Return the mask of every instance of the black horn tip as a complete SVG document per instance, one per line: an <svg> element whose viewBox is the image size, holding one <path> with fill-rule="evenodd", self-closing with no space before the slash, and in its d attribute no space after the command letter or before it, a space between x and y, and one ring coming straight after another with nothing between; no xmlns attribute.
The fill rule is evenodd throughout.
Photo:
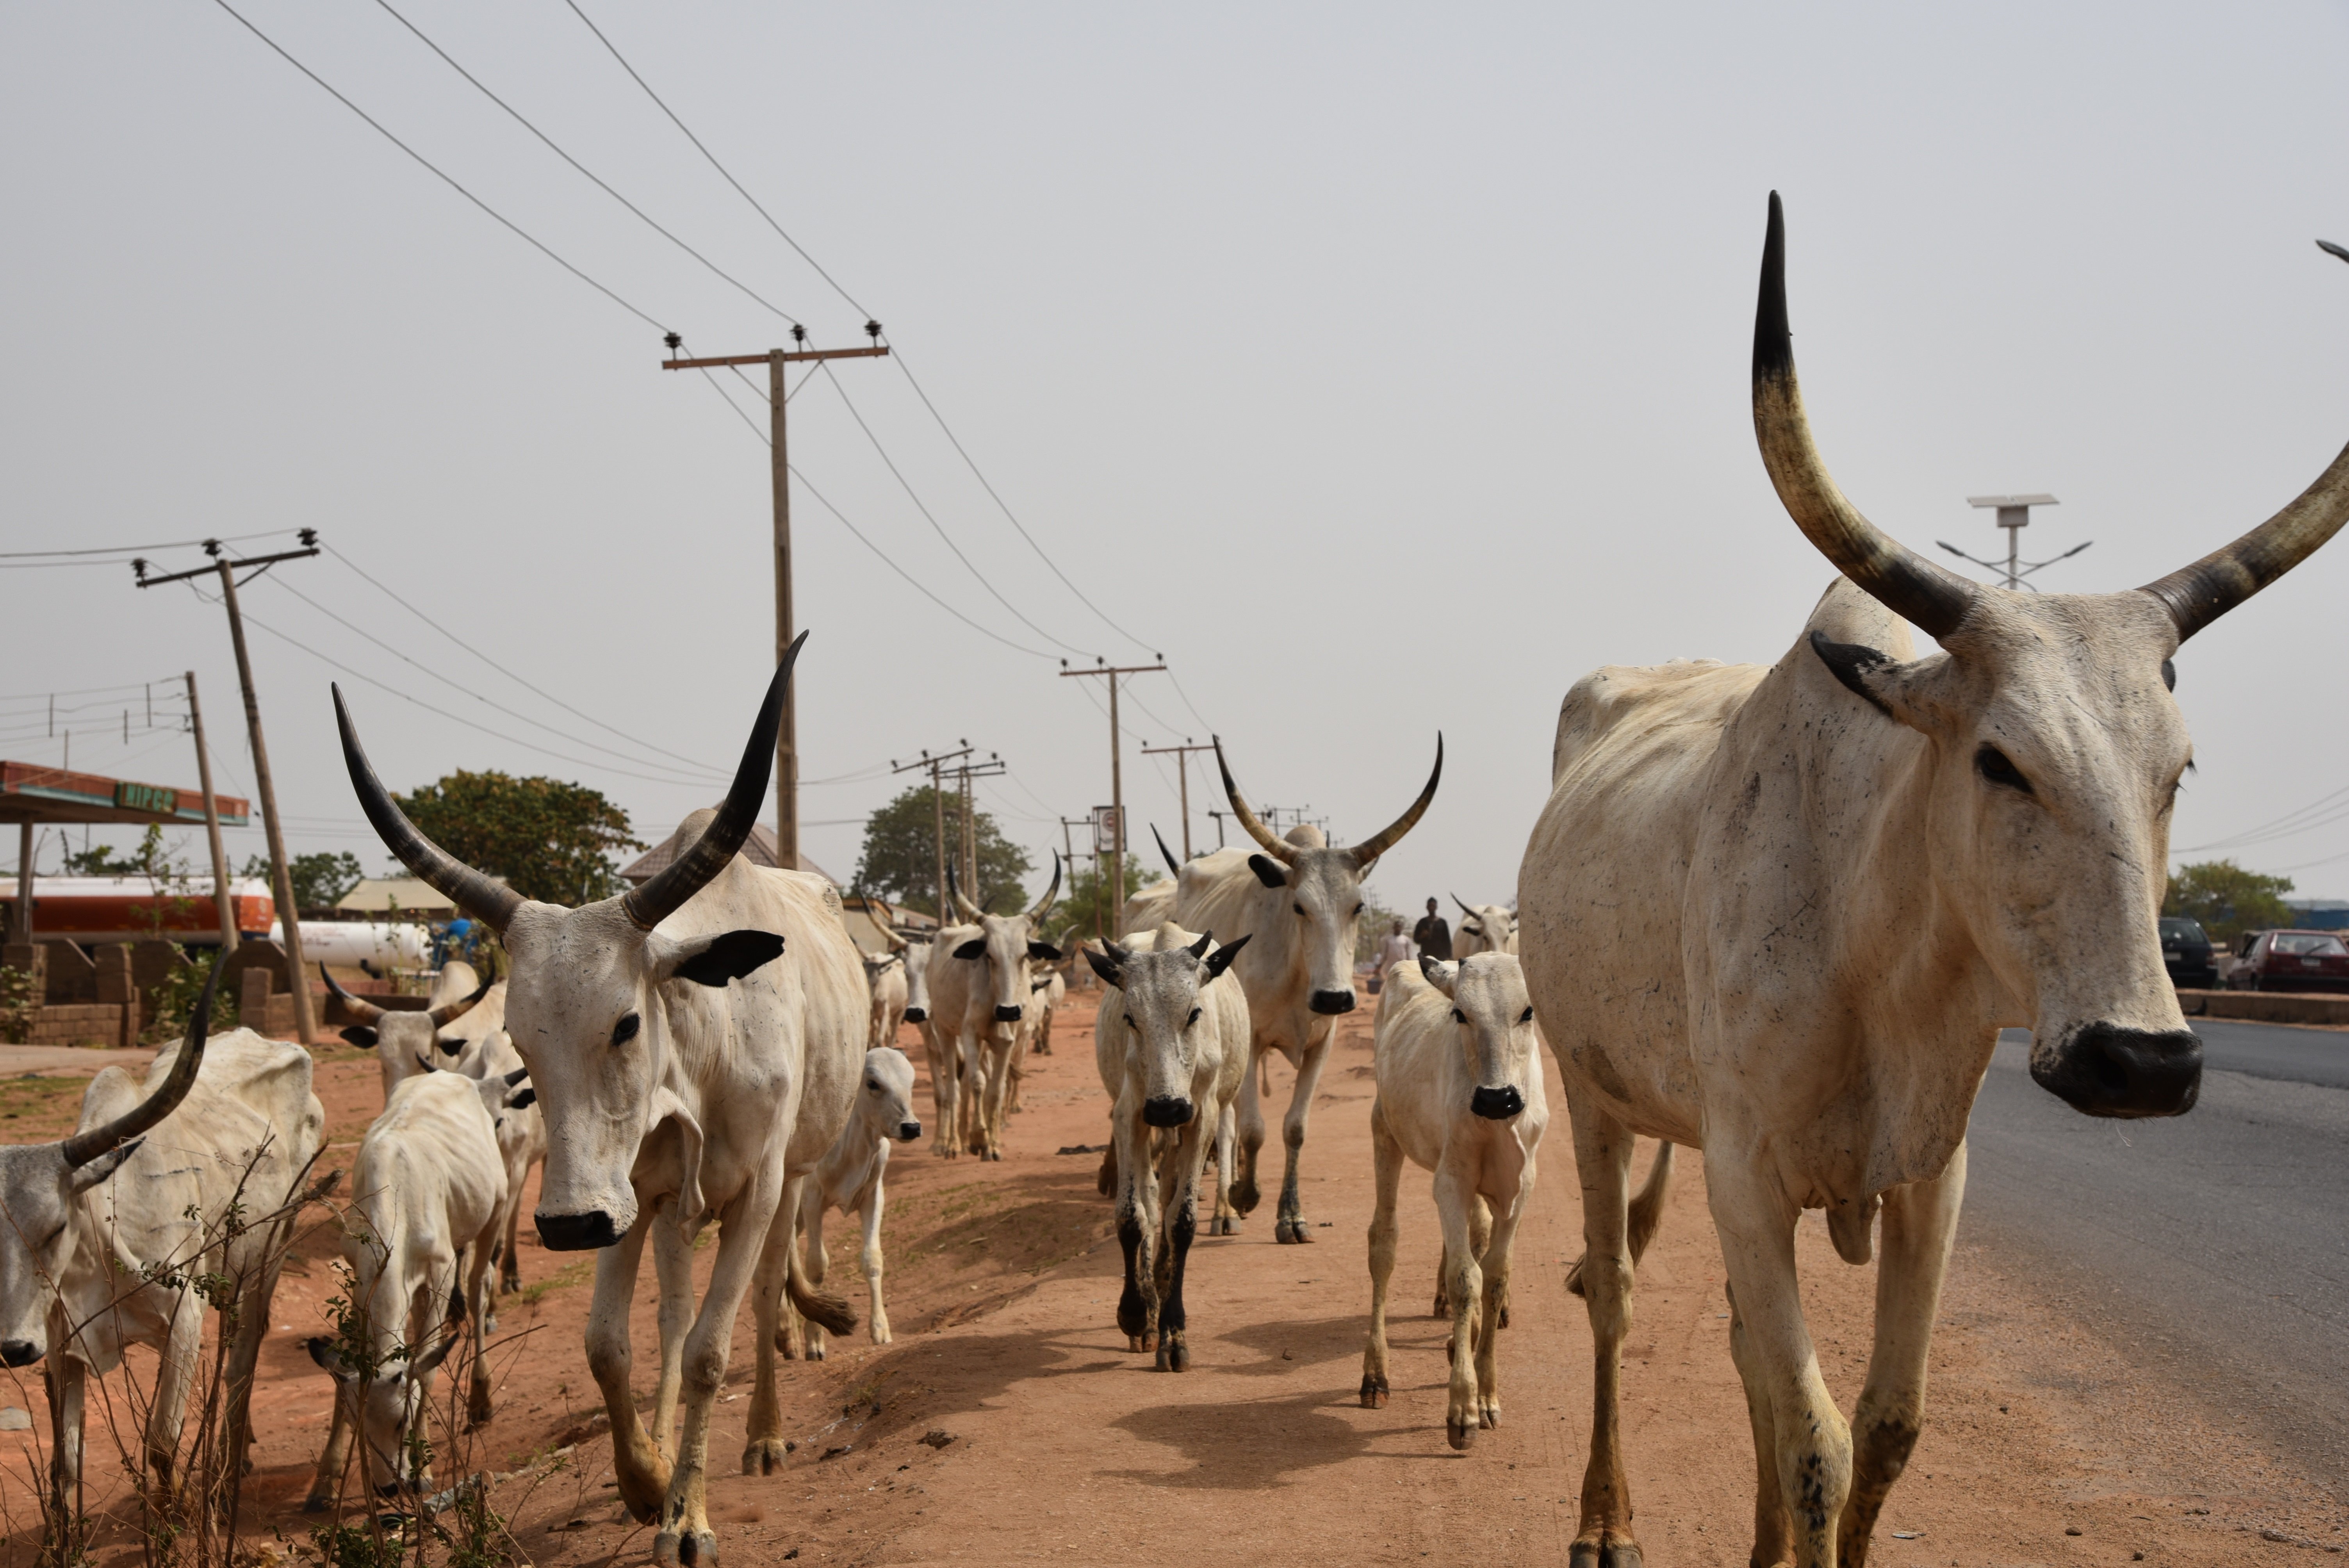
<svg viewBox="0 0 2349 1568"><path fill-rule="evenodd" d="M1181 868L1179 861L1168 846L1163 835L1154 822L1152 828L1154 838L1170 872L1179 877Z"/></svg>
<svg viewBox="0 0 2349 1568"><path fill-rule="evenodd" d="M1781 199L1775 190L1769 195L1768 215L1754 332L1753 374L1756 383L1786 377L1794 370L1785 280L1785 231Z"/></svg>

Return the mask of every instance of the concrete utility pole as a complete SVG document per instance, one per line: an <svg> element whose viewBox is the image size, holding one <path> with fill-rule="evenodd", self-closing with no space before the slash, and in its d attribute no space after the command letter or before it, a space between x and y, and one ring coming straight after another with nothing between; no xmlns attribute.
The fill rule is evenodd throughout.
<svg viewBox="0 0 2349 1568"><path fill-rule="evenodd" d="M900 765L891 759L892 775L922 769L929 772L933 789L936 864L936 906L938 930L951 923L947 899L944 828L944 813L941 773L945 764L970 754L971 748L967 739L958 740L959 749L934 756L925 749L917 759Z"/></svg>
<svg viewBox="0 0 2349 1568"><path fill-rule="evenodd" d="M864 330L874 341L870 347L826 350L775 348L764 354L688 359L674 358L683 344L679 335L669 333L665 339L672 356L661 363L665 371L766 365L770 374L772 539L776 614L775 657L767 671L781 664L795 637L786 412L788 395L785 366L794 363L886 356L892 351L878 343L881 324L868 320ZM796 711L797 678L786 686L777 738L776 787L778 861L787 869L801 870L797 792ZM805 327L792 326L793 342L805 345Z"/></svg>
<svg viewBox="0 0 2349 1568"><path fill-rule="evenodd" d="M233 561L222 556L218 540L204 541L205 552L215 558L216 565L154 578L147 577L143 559L132 562L140 587L155 586L217 572L227 613L247 718L249 738L272 862L274 889L284 933L297 1037L305 1047L316 1045L316 1026L284 839L237 595L236 571L250 567L255 576L277 562L318 555L316 530L303 529L298 532L305 548L267 556Z"/></svg>
<svg viewBox="0 0 2349 1568"><path fill-rule="evenodd" d="M1112 852L1113 856L1112 883L1116 908L1122 911L1125 896L1124 880L1125 827L1122 791L1122 747L1120 736L1118 699L1118 676L1164 671L1167 666L1162 662L1147 666L1108 666L1104 665L1090 669L1071 669L1064 666L1060 675L1064 678L1074 676L1106 676L1108 684L1112 751L1112 785L1114 835Z"/></svg>
<svg viewBox="0 0 2349 1568"><path fill-rule="evenodd" d="M974 903L983 907L986 901L978 885L978 866L972 781L977 779L1000 776L1009 771L998 754L990 753L988 762L978 763L966 760L957 766L960 803L961 879Z"/></svg>
<svg viewBox="0 0 2349 1568"><path fill-rule="evenodd" d="M222 934L222 957L235 953L240 940L229 890L227 867L194 672L189 671L184 676L197 758L213 877L216 909Z"/></svg>
<svg viewBox="0 0 2349 1568"><path fill-rule="evenodd" d="M2020 531L2029 525L2031 507L2060 504L2053 495L2040 493L2018 495L1968 497L1968 504L1978 509L1995 509L1997 526L2009 531L2009 547L2004 562L1979 559L1948 542L1938 542L1941 548L1974 564L2004 574L2003 586L2012 592L2029 585L2023 581L2038 570L2084 552L2095 542L2090 541L2041 562L2024 562L2019 556Z"/></svg>
<svg viewBox="0 0 2349 1568"><path fill-rule="evenodd" d="M1146 756L1172 754L1178 756L1178 775L1183 819L1182 832L1184 859L1187 861L1192 856L1187 791L1187 757L1189 753L1214 750L1213 744L1202 745L1193 744L1187 736L1184 745L1153 748L1143 745L1140 753Z"/></svg>

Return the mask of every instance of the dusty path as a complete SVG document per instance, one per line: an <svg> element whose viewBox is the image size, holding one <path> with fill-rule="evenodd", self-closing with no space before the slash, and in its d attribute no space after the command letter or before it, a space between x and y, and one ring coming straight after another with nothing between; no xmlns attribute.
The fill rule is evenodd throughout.
<svg viewBox="0 0 2349 1568"><path fill-rule="evenodd" d="M1444 1443L1444 1327L1424 1315L1437 1244L1424 1177L1405 1180L1392 1404L1368 1412L1355 1399L1368 1291L1363 1241L1370 1207L1368 1013L1347 1019L1314 1116L1304 1192L1316 1245L1273 1245L1268 1208L1237 1238L1200 1241L1189 1285L1195 1370L1157 1375L1112 1326L1122 1262L1092 1181L1098 1156L1053 1151L1103 1141L1105 1103L1092 1070L1089 995L1076 995L1050 1057L1035 1062L1002 1163L937 1160L926 1140L897 1152L887 1229L893 1346L836 1341L829 1361L784 1366L786 1426L800 1444L783 1474L757 1480L734 1474L748 1405L750 1325L741 1323L713 1440L712 1513L729 1563L1421 1563L1470 1552L1512 1563L1564 1563L1588 1434L1588 1333L1562 1278L1579 1248L1579 1222L1562 1108L1517 1259L1511 1327L1503 1339L1504 1425L1456 1456ZM2343 1513L2293 1465L2103 1342L2081 1305L2047 1296L2010 1260L1962 1243L1945 1305L1926 1435L1886 1514L1874 1561L1889 1564L2282 1561L2344 1541ZM1686 1160L1662 1234L1642 1268L1626 1384L1630 1459L1641 1538L1656 1565L1745 1563L1753 1462L1742 1399L1726 1352L1721 1272L1699 1174ZM495 1490L521 1557L541 1564L625 1564L648 1556L650 1535L620 1517L580 1351L586 1268L539 1251L525 1233L522 1263L536 1299L509 1304L492 1356L503 1377L497 1418L483 1434L445 1438L440 1472L515 1471ZM307 1546L300 1500L323 1435L330 1389L298 1349L333 1284L321 1237L282 1291L257 1408L261 1530ZM1800 1245L1827 1377L1847 1408L1865 1366L1871 1277L1837 1262L1821 1227L1806 1225ZM373 1065L353 1055L321 1072L336 1140L353 1139L373 1108ZM28 1562L26 1434L0 1434L0 1485L13 1559ZM833 1282L863 1307L852 1249L834 1230ZM649 1292L635 1320L639 1369L653 1365ZM96 1553L101 1565L136 1560L120 1540ZM45 1430L37 1382L10 1402L29 1402ZM127 1515L118 1475L107 1505Z"/></svg>

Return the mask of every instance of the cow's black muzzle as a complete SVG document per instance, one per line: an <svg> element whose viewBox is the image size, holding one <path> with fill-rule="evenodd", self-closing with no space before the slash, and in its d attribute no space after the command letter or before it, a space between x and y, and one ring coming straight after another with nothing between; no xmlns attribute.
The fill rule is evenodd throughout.
<svg viewBox="0 0 2349 1568"><path fill-rule="evenodd" d="M1151 1127L1164 1129L1186 1125L1193 1118L1195 1111L1194 1103L1187 1099L1166 1096L1147 1099L1143 1108L1143 1121Z"/></svg>
<svg viewBox="0 0 2349 1568"><path fill-rule="evenodd" d="M2085 1114L2112 1118L2168 1117L2185 1113L2198 1101L2203 1054L2199 1037L2189 1031L2147 1031L2095 1023L2044 1051L2034 1043L2031 1062L2032 1077L2044 1088Z"/></svg>
<svg viewBox="0 0 2349 1568"><path fill-rule="evenodd" d="M1000 1023L1017 1023L1023 1017L1023 1009L1019 1005L999 1006L994 1008L994 1021Z"/></svg>
<svg viewBox="0 0 2349 1568"><path fill-rule="evenodd" d="M1500 1088L1478 1087L1472 1095L1471 1110L1476 1117L1494 1120L1508 1120L1519 1115L1524 1109L1524 1099L1516 1086L1505 1086Z"/></svg>
<svg viewBox="0 0 2349 1568"><path fill-rule="evenodd" d="M1315 1015L1329 1016L1341 1015L1352 1011L1356 1005L1355 993L1350 988L1343 990L1316 990L1309 999L1310 1009Z"/></svg>
<svg viewBox="0 0 2349 1568"><path fill-rule="evenodd" d="M553 1251L577 1251L596 1250L613 1245L620 1240L621 1233L608 1212L594 1211L584 1213L567 1214L535 1213L533 1219L543 1245Z"/></svg>
<svg viewBox="0 0 2349 1568"><path fill-rule="evenodd" d="M926 1021L927 1009L920 1006L909 1006L903 1016L905 1022L917 1024Z"/></svg>
<svg viewBox="0 0 2349 1568"><path fill-rule="evenodd" d="M34 1364L42 1359L44 1353L40 1347L28 1341L21 1340L0 1341L0 1363L10 1368L20 1367Z"/></svg>
<svg viewBox="0 0 2349 1568"><path fill-rule="evenodd" d="M900 1140L910 1141L918 1140L922 1134L922 1124L917 1120L908 1120L901 1123L897 1134Z"/></svg>

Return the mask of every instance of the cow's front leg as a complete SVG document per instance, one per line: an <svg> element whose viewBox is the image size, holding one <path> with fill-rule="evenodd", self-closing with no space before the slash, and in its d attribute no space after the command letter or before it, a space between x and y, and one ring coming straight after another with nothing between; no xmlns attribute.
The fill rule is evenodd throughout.
<svg viewBox="0 0 2349 1568"><path fill-rule="evenodd" d="M1128 1337L1130 1352L1152 1348L1157 1305L1151 1251L1155 1233L1144 1221L1155 1176L1149 1160L1149 1131L1127 1106L1120 1105L1114 1134L1119 1158L1120 1190L1117 1210L1117 1233L1123 1255L1125 1274L1117 1314L1118 1325Z"/></svg>
<svg viewBox="0 0 2349 1568"><path fill-rule="evenodd" d="M1450 1372L1446 1418L1446 1439L1455 1450L1467 1450L1479 1426L1475 1356L1476 1308L1482 1298L1484 1284L1479 1251L1472 1243L1472 1222L1482 1202L1474 1188L1475 1171L1459 1170L1450 1160L1437 1171L1433 1183L1435 1205L1444 1236L1444 1254L1453 1267L1444 1283L1451 1307L1452 1337L1447 1346Z"/></svg>
<svg viewBox="0 0 2349 1568"><path fill-rule="evenodd" d="M1330 1034L1325 1032L1319 1039L1304 1049L1288 1112L1284 1119L1285 1171L1276 1225L1276 1241L1286 1243L1309 1243L1313 1239L1302 1216L1299 1188L1299 1167L1309 1117L1319 1078L1329 1051Z"/></svg>
<svg viewBox="0 0 2349 1568"><path fill-rule="evenodd" d="M1157 1369L1180 1373L1188 1369L1190 1358L1187 1347L1184 1285L1187 1256L1195 1234L1199 1191L1207 1144L1202 1114L1197 1114L1183 1128L1171 1164L1174 1181L1172 1200L1164 1211L1172 1221L1161 1243L1167 1282L1161 1293L1158 1320Z"/></svg>
<svg viewBox="0 0 2349 1568"><path fill-rule="evenodd" d="M1266 1136L1261 1103L1259 1070L1264 1047L1252 1047L1254 1054L1244 1074L1237 1108L1237 1166L1226 1165L1219 1177L1219 1183L1229 1188L1229 1204L1242 1217L1253 1212L1261 1200L1257 1176L1258 1154Z"/></svg>
<svg viewBox="0 0 2349 1568"><path fill-rule="evenodd" d="M651 1237L658 1294L657 1318L660 1349L660 1362L652 1435L657 1448L665 1456L675 1456L676 1416L681 1381L683 1345L693 1320L692 1241L678 1222L678 1209L674 1198L663 1198L656 1207Z"/></svg>
<svg viewBox="0 0 2349 1568"><path fill-rule="evenodd" d="M968 1152L983 1157L987 1156L985 1105L987 1077L988 1039L984 1031L974 1031L964 1037L961 1053L962 1074L960 1119L963 1124L961 1135L962 1147Z"/></svg>
<svg viewBox="0 0 2349 1568"><path fill-rule="evenodd" d="M735 1316L760 1264L783 1194L781 1169L766 1171L723 1212L716 1264L697 1319L687 1341L684 1359L683 1422L677 1459L659 1512L660 1527L655 1541L655 1561L661 1564L692 1564L696 1568L717 1568L717 1545L706 1514L706 1470L710 1420L717 1392L725 1376ZM771 1162L780 1167L780 1150Z"/></svg>
<svg viewBox="0 0 2349 1568"><path fill-rule="evenodd" d="M320 1512L333 1507L340 1493L348 1461L355 1424L351 1408L352 1393L338 1379L335 1384L335 1395L328 1440L314 1474L312 1485L304 1504L304 1512Z"/></svg>
<svg viewBox="0 0 2349 1568"><path fill-rule="evenodd" d="M1017 1046L1016 1038L1000 1043L989 1038L985 1050L988 1069L982 1119L982 1150L988 1160L1001 1161L1002 1127L1013 1075Z"/></svg>
<svg viewBox="0 0 2349 1568"><path fill-rule="evenodd" d="M808 1284L820 1288L828 1274L829 1258L823 1233L827 1207L820 1192L802 1206L803 1233L799 1257L803 1264ZM827 1334L821 1324L803 1319L805 1359L815 1361L826 1359Z"/></svg>
<svg viewBox="0 0 2349 1568"><path fill-rule="evenodd" d="M876 1169L864 1195L860 1212L863 1233L861 1261L868 1282L870 1306L870 1338L876 1345L892 1343L893 1338L885 1306L883 1287L885 1263L880 1236L885 1204L884 1171Z"/></svg>
<svg viewBox="0 0 2349 1568"><path fill-rule="evenodd" d="M84 1457L84 1425L87 1369L77 1357L65 1353L63 1338L54 1331L59 1316L53 1314L50 1352L43 1367L52 1419L51 1503L47 1522L53 1529L68 1529L79 1512L78 1494ZM70 1562L78 1554L79 1542L52 1543L75 1549L49 1554L47 1561Z"/></svg>
<svg viewBox="0 0 2349 1568"><path fill-rule="evenodd" d="M1488 1430L1498 1428L1501 1406L1497 1373L1498 1332L1505 1323L1515 1235L1530 1196L1534 1171L1529 1159L1515 1191L1495 1215L1488 1242L1483 1252L1484 1295L1476 1355L1478 1426Z"/></svg>
<svg viewBox="0 0 2349 1568"><path fill-rule="evenodd" d="M932 1080L935 1116L932 1133L933 1153L939 1158L953 1159L959 1153L957 1116L958 1111L957 1081L955 1067L957 1058L952 1042L944 1038L932 1022L926 1021L920 1026Z"/></svg>
<svg viewBox="0 0 2349 1568"><path fill-rule="evenodd" d="M1582 1193L1586 1249L1579 1274L1593 1339L1593 1421L1581 1498L1578 1534L1569 1549L1569 1568L1640 1568L1642 1553L1631 1532L1632 1506L1623 1463L1619 1408L1620 1351L1632 1322L1633 1259L1629 1245L1630 1168L1634 1139L1620 1122L1568 1095Z"/></svg>
<svg viewBox="0 0 2349 1568"><path fill-rule="evenodd" d="M649 1225L657 1222L649 1204L618 1243L596 1253L595 1285L586 1334L588 1368L604 1398L613 1433L615 1477L621 1500L637 1523L649 1522L657 1518L670 1484L672 1469L639 1420L630 1383L632 1364L629 1338L630 1303Z"/></svg>
<svg viewBox="0 0 2349 1568"><path fill-rule="evenodd" d="M1802 1313L1794 1247L1796 1211L1775 1181L1723 1150L1706 1150L1707 1194L1720 1236L1733 1303L1733 1352L1745 1385L1757 1441L1769 1427L1770 1452L1757 1452L1756 1562L1777 1561L1768 1506L1774 1486L1783 1529L1798 1568L1831 1568L1836 1560L1837 1524L1853 1480L1850 1430L1827 1391Z"/></svg>
<svg viewBox="0 0 2349 1568"><path fill-rule="evenodd" d="M755 1272L752 1289L755 1322L754 1345L754 1386L741 1465L743 1474L772 1474L782 1469L788 1450L783 1438L776 1363L778 1353L785 1349L786 1321L792 1315L785 1281L801 1194L796 1185L787 1186Z"/></svg>
<svg viewBox="0 0 2349 1568"><path fill-rule="evenodd" d="M1853 1482L1838 1526L1838 1562L1847 1568L1865 1568L1873 1526L1889 1489L1901 1473L1920 1431L1930 1337L1963 1192L1968 1156L1962 1141L1940 1178L1891 1190L1883 1195L1874 1346L1868 1375L1854 1413Z"/></svg>
<svg viewBox="0 0 2349 1568"><path fill-rule="evenodd" d="M1215 1144L1215 1156L1217 1172L1216 1202L1209 1233L1216 1235L1237 1234L1241 1228L1241 1218L1232 1202L1234 1163L1237 1117L1236 1103L1226 1101L1219 1112Z"/></svg>
<svg viewBox="0 0 2349 1568"><path fill-rule="evenodd" d="M1401 1146L1389 1130L1381 1109L1374 1103L1371 1118L1374 1161L1375 1202L1368 1244L1371 1293L1371 1320L1364 1355L1363 1375L1359 1395L1362 1408L1383 1408L1390 1398L1390 1372L1386 1317L1390 1284L1395 1262L1399 1182L1404 1159Z"/></svg>
<svg viewBox="0 0 2349 1568"><path fill-rule="evenodd" d="M472 1429L485 1426L493 1414L492 1371L488 1355L488 1341L494 1324L492 1300L494 1253L502 1214L495 1212L470 1248L465 1258L464 1291L473 1331L468 1394L468 1422Z"/></svg>

